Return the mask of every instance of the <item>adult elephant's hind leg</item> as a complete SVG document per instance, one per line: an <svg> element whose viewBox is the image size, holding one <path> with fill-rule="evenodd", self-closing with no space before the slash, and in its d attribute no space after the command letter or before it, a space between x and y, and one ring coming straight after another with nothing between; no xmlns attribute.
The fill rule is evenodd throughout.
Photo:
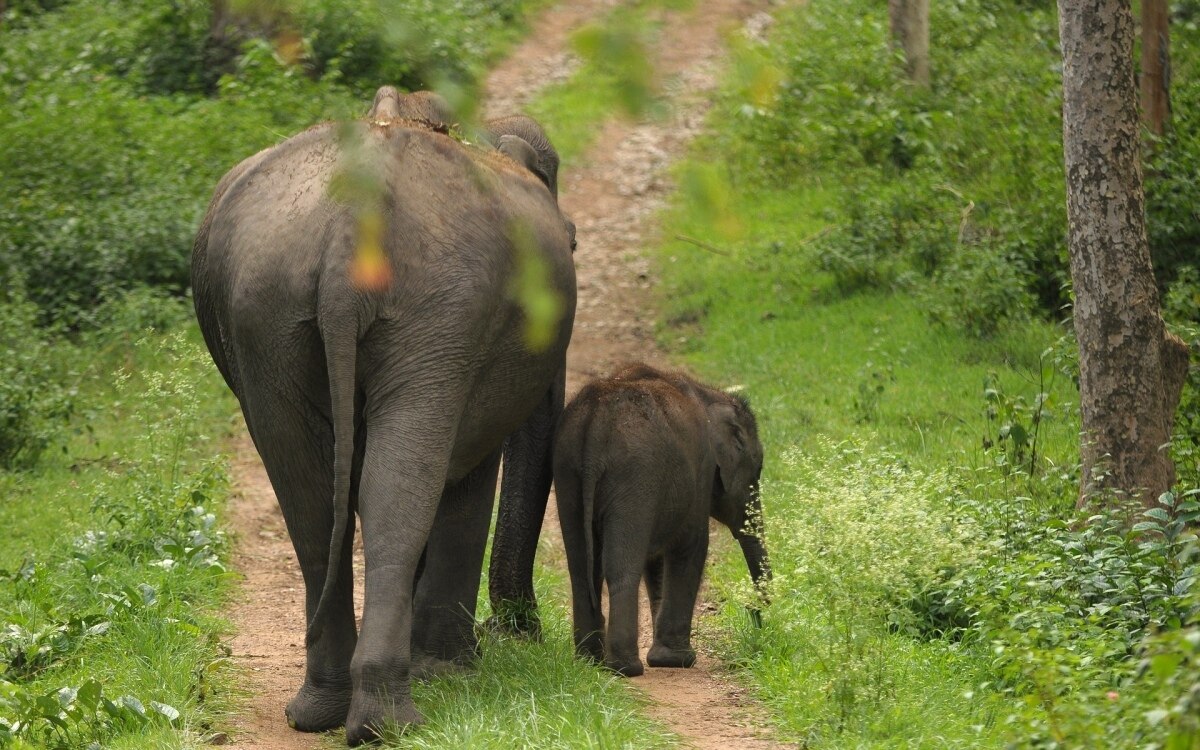
<svg viewBox="0 0 1200 750"><path fill-rule="evenodd" d="M414 599L413 650L414 677L427 678L469 663L476 654L478 642L475 632L475 617L483 560L494 502L500 453L498 449L466 476L443 492L426 548L424 568L416 582Z"/></svg>
<svg viewBox="0 0 1200 750"><path fill-rule="evenodd" d="M359 503L366 564L364 613L358 645L351 663L353 694L346 725L347 742L353 746L376 739L386 724L406 725L423 722L411 698L411 646L415 572L433 526L445 482L457 415L428 401L418 405L408 402L367 406L367 441L359 488Z"/></svg>
<svg viewBox="0 0 1200 750"><path fill-rule="evenodd" d="M326 421L316 414L298 410L289 400L264 389L248 398L247 424L273 485L305 582L305 623L311 626L326 576L333 523L332 500L332 434ZM300 690L284 709L290 726L301 731L322 731L341 726L345 721L351 697L350 662L357 642L353 609L351 556L353 525L348 529L336 581L319 639L307 644L305 678Z"/></svg>

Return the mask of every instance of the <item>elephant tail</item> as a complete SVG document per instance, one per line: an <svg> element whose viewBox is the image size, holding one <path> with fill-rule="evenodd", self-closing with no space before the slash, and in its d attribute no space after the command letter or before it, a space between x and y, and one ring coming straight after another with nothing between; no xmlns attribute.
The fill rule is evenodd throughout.
<svg viewBox="0 0 1200 750"><path fill-rule="evenodd" d="M357 322L350 310L340 310L326 315L319 315L318 321L324 344L331 404L331 418L334 440L333 529L330 541L328 562L322 591L307 631L306 644L311 645L319 639L323 631L329 603L338 578L350 517L350 489L354 450L354 406L356 375Z"/></svg>
<svg viewBox="0 0 1200 750"><path fill-rule="evenodd" d="M585 543L587 570L587 584L593 609L598 612L600 606L596 572L595 535L595 496L596 488L599 482L599 477L593 468L586 465L580 473L582 513L583 517L583 532Z"/></svg>

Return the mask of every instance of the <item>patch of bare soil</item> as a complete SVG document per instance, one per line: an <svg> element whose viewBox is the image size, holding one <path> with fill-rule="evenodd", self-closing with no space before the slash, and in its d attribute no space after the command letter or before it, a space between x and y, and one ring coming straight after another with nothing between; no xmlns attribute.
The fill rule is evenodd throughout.
<svg viewBox="0 0 1200 750"><path fill-rule="evenodd" d="M767 0L698 0L694 10L664 11L664 35L656 47L654 64L669 100L670 116L650 122L607 121L580 165L561 177L559 202L577 224L579 245L576 255L579 295L574 333L568 357L568 394L572 394L590 378L609 374L621 363L635 360L670 365L654 340L653 272L642 251L655 241L654 219L672 189L666 171L700 129L717 79L725 32L739 26L754 32L770 19L762 12ZM253 697L246 712L235 720L234 747L244 750L305 750L319 746L319 738L290 730L284 720L283 708L303 680L303 582L268 479L248 437L240 440L233 469L237 492L230 512L238 540L233 564L244 576L240 601L232 614L238 633L232 643L233 657L246 674L244 689ZM650 698L650 712L694 748L731 750L781 747L767 738L761 711L736 685L720 676L718 665L700 643L697 667L689 670L653 669L631 682ZM573 30L618 4L618 0L567 0L541 14L527 40L493 70L486 83L485 116L494 117L519 111L543 86L566 79L578 63L569 50L568 37ZM549 559L563 561L553 501L545 522L542 548ZM650 645L649 606L643 601L642 648Z"/></svg>
<svg viewBox="0 0 1200 750"><path fill-rule="evenodd" d="M286 723L283 709L303 681L305 657L303 643L305 628L303 579L270 483L248 434L237 442L233 471L236 492L230 506L231 522L237 536L233 565L242 575L239 600L231 615L237 632L230 645L233 658L246 677L241 687L252 696L244 713L235 718L232 747L242 750L306 750L318 746L317 736L295 732Z"/></svg>

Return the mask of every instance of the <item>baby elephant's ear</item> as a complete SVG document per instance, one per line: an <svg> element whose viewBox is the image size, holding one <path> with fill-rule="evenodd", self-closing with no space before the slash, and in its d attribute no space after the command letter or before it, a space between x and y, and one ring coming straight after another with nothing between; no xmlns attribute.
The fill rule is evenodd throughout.
<svg viewBox="0 0 1200 750"><path fill-rule="evenodd" d="M708 408L710 434L720 480L725 490L729 491L740 466L745 460L745 435L735 416L734 410L724 404Z"/></svg>
<svg viewBox="0 0 1200 750"><path fill-rule="evenodd" d="M538 155L534 148L526 141L518 136L505 133L498 138L496 145L498 151L524 167L531 173L538 177L544 184L549 184L547 176L540 170Z"/></svg>

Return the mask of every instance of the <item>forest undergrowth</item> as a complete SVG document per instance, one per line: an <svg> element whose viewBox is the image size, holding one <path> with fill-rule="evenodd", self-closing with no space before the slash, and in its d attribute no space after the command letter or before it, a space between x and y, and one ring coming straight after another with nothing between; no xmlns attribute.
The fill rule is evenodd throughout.
<svg viewBox="0 0 1200 750"><path fill-rule="evenodd" d="M931 22L933 81L928 91L911 86L888 42L886 8L875 3L815 0L781 11L766 43L743 43L704 138L678 172L680 194L666 223L665 237L708 238L708 250L684 239L665 243L656 254L664 285L661 340L700 373L744 388L759 412L766 450L764 515L776 578L763 629L753 628L741 605L753 596L735 550L716 556L714 578L724 608L705 623L723 658L766 704L783 735L810 747L1200 747L1200 593L1195 525L1200 516L1197 413L1200 373L1193 364L1172 447L1180 481L1157 509L1078 510L1078 362L1070 324L1061 132L1061 65L1054 3L980 0L935 3ZM1150 239L1169 324L1197 348L1200 289L1197 281L1200 181L1197 7L1179 2L1172 32L1174 129L1145 152Z"/></svg>

